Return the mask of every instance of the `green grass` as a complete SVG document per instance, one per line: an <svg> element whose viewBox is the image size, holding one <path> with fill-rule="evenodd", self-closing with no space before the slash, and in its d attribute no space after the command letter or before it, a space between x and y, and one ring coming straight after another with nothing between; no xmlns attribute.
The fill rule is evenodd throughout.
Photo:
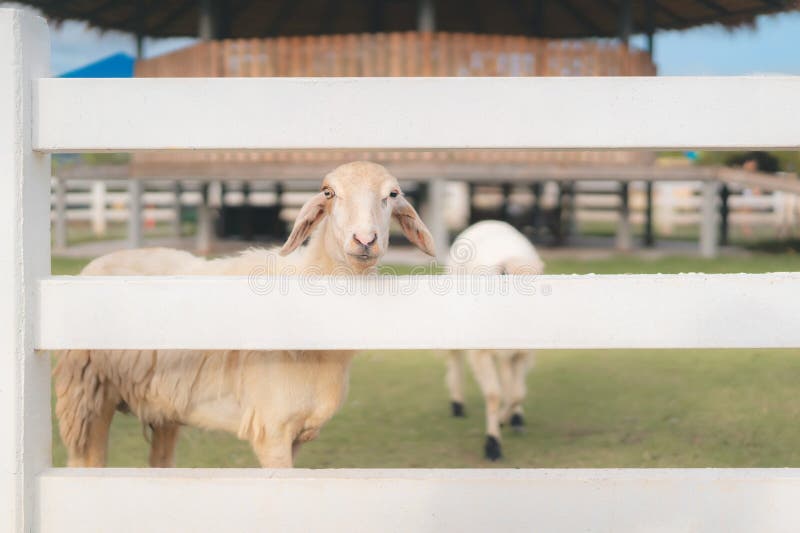
<svg viewBox="0 0 800 533"><path fill-rule="evenodd" d="M770 225L730 225L728 237L730 244L741 246L758 246L765 241L775 239L776 229ZM698 225L676 225L669 234L656 231L655 241L695 241L699 239L700 229ZM606 221L593 221L578 224L578 231L582 236L605 237L612 237L616 235L617 227L616 222ZM638 223L631 223L631 229L634 239L641 240L644 234L644 224Z"/></svg>
<svg viewBox="0 0 800 533"><path fill-rule="evenodd" d="M470 379L466 399L467 419L450 418L449 403L443 381L444 361L438 354L428 351L363 353L354 361L349 397L342 409L323 430L319 439L304 446L296 466L305 467L702 467L756 467L800 466L800 404L797 400L800 380L800 354L790 350L596 350L588 351L541 351L528 378L529 394L525 405L528 427L524 435L505 433L505 459L492 466L481 458L484 429L482 398ZM589 261L559 259L547 262L550 273L727 272L796 271L800 265L798 256L757 254L708 260L690 257L672 257L650 260L627 255ZM178 465L185 467L234 467L257 466L248 445L231 435L186 428L178 444ZM141 425L133 416L116 415L112 429L109 464L113 466L145 466L148 452ZM54 258L54 274L75 274L86 261ZM64 465L65 456L54 426L54 465Z"/></svg>
<svg viewBox="0 0 800 533"><path fill-rule="evenodd" d="M111 222L107 224L105 235L100 236L95 234L88 223L70 223L67 227L67 245L70 246L90 242L120 240L126 239L128 234L127 226L125 223ZM170 224L163 222L159 222L153 227L147 227L143 228L145 238L155 238L171 236L172 232ZM184 235L191 234L195 231L195 227L194 223L184 222L181 230Z"/></svg>

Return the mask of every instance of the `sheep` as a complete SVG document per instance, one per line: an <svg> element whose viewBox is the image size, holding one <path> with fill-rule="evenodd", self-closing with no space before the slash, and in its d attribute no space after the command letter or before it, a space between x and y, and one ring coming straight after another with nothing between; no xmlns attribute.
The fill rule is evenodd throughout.
<svg viewBox="0 0 800 533"><path fill-rule="evenodd" d="M346 395L352 351L320 351L70 350L57 353L58 363L54 371L57 415L61 437L68 451L68 466L100 467L106 463L109 427L116 410L129 410L152 430L149 464L154 467L174 466L174 451L181 424L230 432L250 442L262 467L291 467L301 444L315 438L324 424L336 413ZM344 164L325 176L321 190L302 206L288 239L280 249L250 249L237 256L207 260L182 251L161 248L120 251L96 259L86 266L81 275L247 275L256 269L268 274L299 274L309 267L315 274L372 273L388 245L390 224L393 217L409 240L428 255L435 255L431 234L401 192L398 182L383 166L363 161ZM307 247L299 246L310 237Z"/></svg>
<svg viewBox="0 0 800 533"><path fill-rule="evenodd" d="M464 357L466 356L484 397L486 413L486 438L484 448L485 458L494 461L502 458L500 427L501 423L508 423L516 430L521 430L524 424L522 403L526 394L526 374L533 361L533 350L507 350L485 349L481 350L452 350L448 352L446 380L451 400L452 415L456 417L464 416ZM452 274L541 274L544 270L544 264L529 240L506 222L488 220L474 224L462 232L456 239L451 248L448 265Z"/></svg>

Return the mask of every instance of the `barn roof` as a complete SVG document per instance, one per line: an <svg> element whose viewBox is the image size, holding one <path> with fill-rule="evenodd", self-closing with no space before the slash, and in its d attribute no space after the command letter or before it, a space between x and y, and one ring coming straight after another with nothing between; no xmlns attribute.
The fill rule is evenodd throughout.
<svg viewBox="0 0 800 533"><path fill-rule="evenodd" d="M198 35L199 6L203 1L213 6L218 16L220 37L241 38L278 36L400 31L416 30L417 24L417 0L77 0L67 1L29 0L21 2L41 9L47 17L56 20L75 19L84 20L99 28L120 30L157 37ZM440 31L542 36L556 38L613 37L619 34L621 5L631 1L634 32L642 32L652 25L655 30L680 29L715 23L731 26L753 23L755 16L800 8L799 0L470 0L435 0L436 29Z"/></svg>

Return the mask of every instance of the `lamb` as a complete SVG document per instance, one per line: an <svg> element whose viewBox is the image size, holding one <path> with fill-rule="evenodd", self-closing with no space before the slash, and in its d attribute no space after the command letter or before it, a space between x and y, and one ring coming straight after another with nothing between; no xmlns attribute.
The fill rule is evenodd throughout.
<svg viewBox="0 0 800 533"><path fill-rule="evenodd" d="M116 410L129 410L152 429L149 464L154 467L174 466L174 452L181 424L227 431L249 441L262 467L291 467L301 444L313 439L341 405L347 390L352 351L308 351L72 350L60 352L54 374L57 399L56 410L62 440L68 449L68 466L100 467L105 465L109 428ZM396 179L382 166L368 162L353 162L336 168L324 178L321 190L301 208L290 235L281 249L252 249L233 257L209 260L181 251L160 248L120 251L93 260L81 275L247 275L257 269L266 274L299 273L311 267L314 274L342 274L346 269L356 275L372 272L388 245L391 218L396 219L407 238L427 254L434 255L434 244L430 233L403 195ZM309 245L299 247L310 236Z"/></svg>
<svg viewBox="0 0 800 533"><path fill-rule="evenodd" d="M485 403L487 435L484 447L485 458L494 461L502 457L500 425L508 422L515 430L521 430L524 424L522 404L526 394L526 374L533 361L533 350L485 350L448 351L446 382L450 392L452 414L457 417L464 416L464 355L468 359L474 376L483 394ZM529 240L506 222L487 220L472 225L458 236L451 247L449 269L453 274L519 274L538 275L544 271L544 264Z"/></svg>

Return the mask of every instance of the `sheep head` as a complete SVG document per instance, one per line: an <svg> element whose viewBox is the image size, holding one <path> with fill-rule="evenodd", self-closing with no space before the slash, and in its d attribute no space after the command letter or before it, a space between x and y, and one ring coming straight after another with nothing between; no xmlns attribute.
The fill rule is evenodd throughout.
<svg viewBox="0 0 800 533"><path fill-rule="evenodd" d="M429 255L434 255L434 246L431 234L409 202L404 198L397 179L382 166L371 162L360 161L341 165L328 174L323 181L321 191L304 204L299 213L290 236L280 251L281 256L289 254L304 242L319 225L320 236L328 254L338 262L359 271L375 265L388 247L390 225L393 217L397 221L408 240Z"/></svg>

